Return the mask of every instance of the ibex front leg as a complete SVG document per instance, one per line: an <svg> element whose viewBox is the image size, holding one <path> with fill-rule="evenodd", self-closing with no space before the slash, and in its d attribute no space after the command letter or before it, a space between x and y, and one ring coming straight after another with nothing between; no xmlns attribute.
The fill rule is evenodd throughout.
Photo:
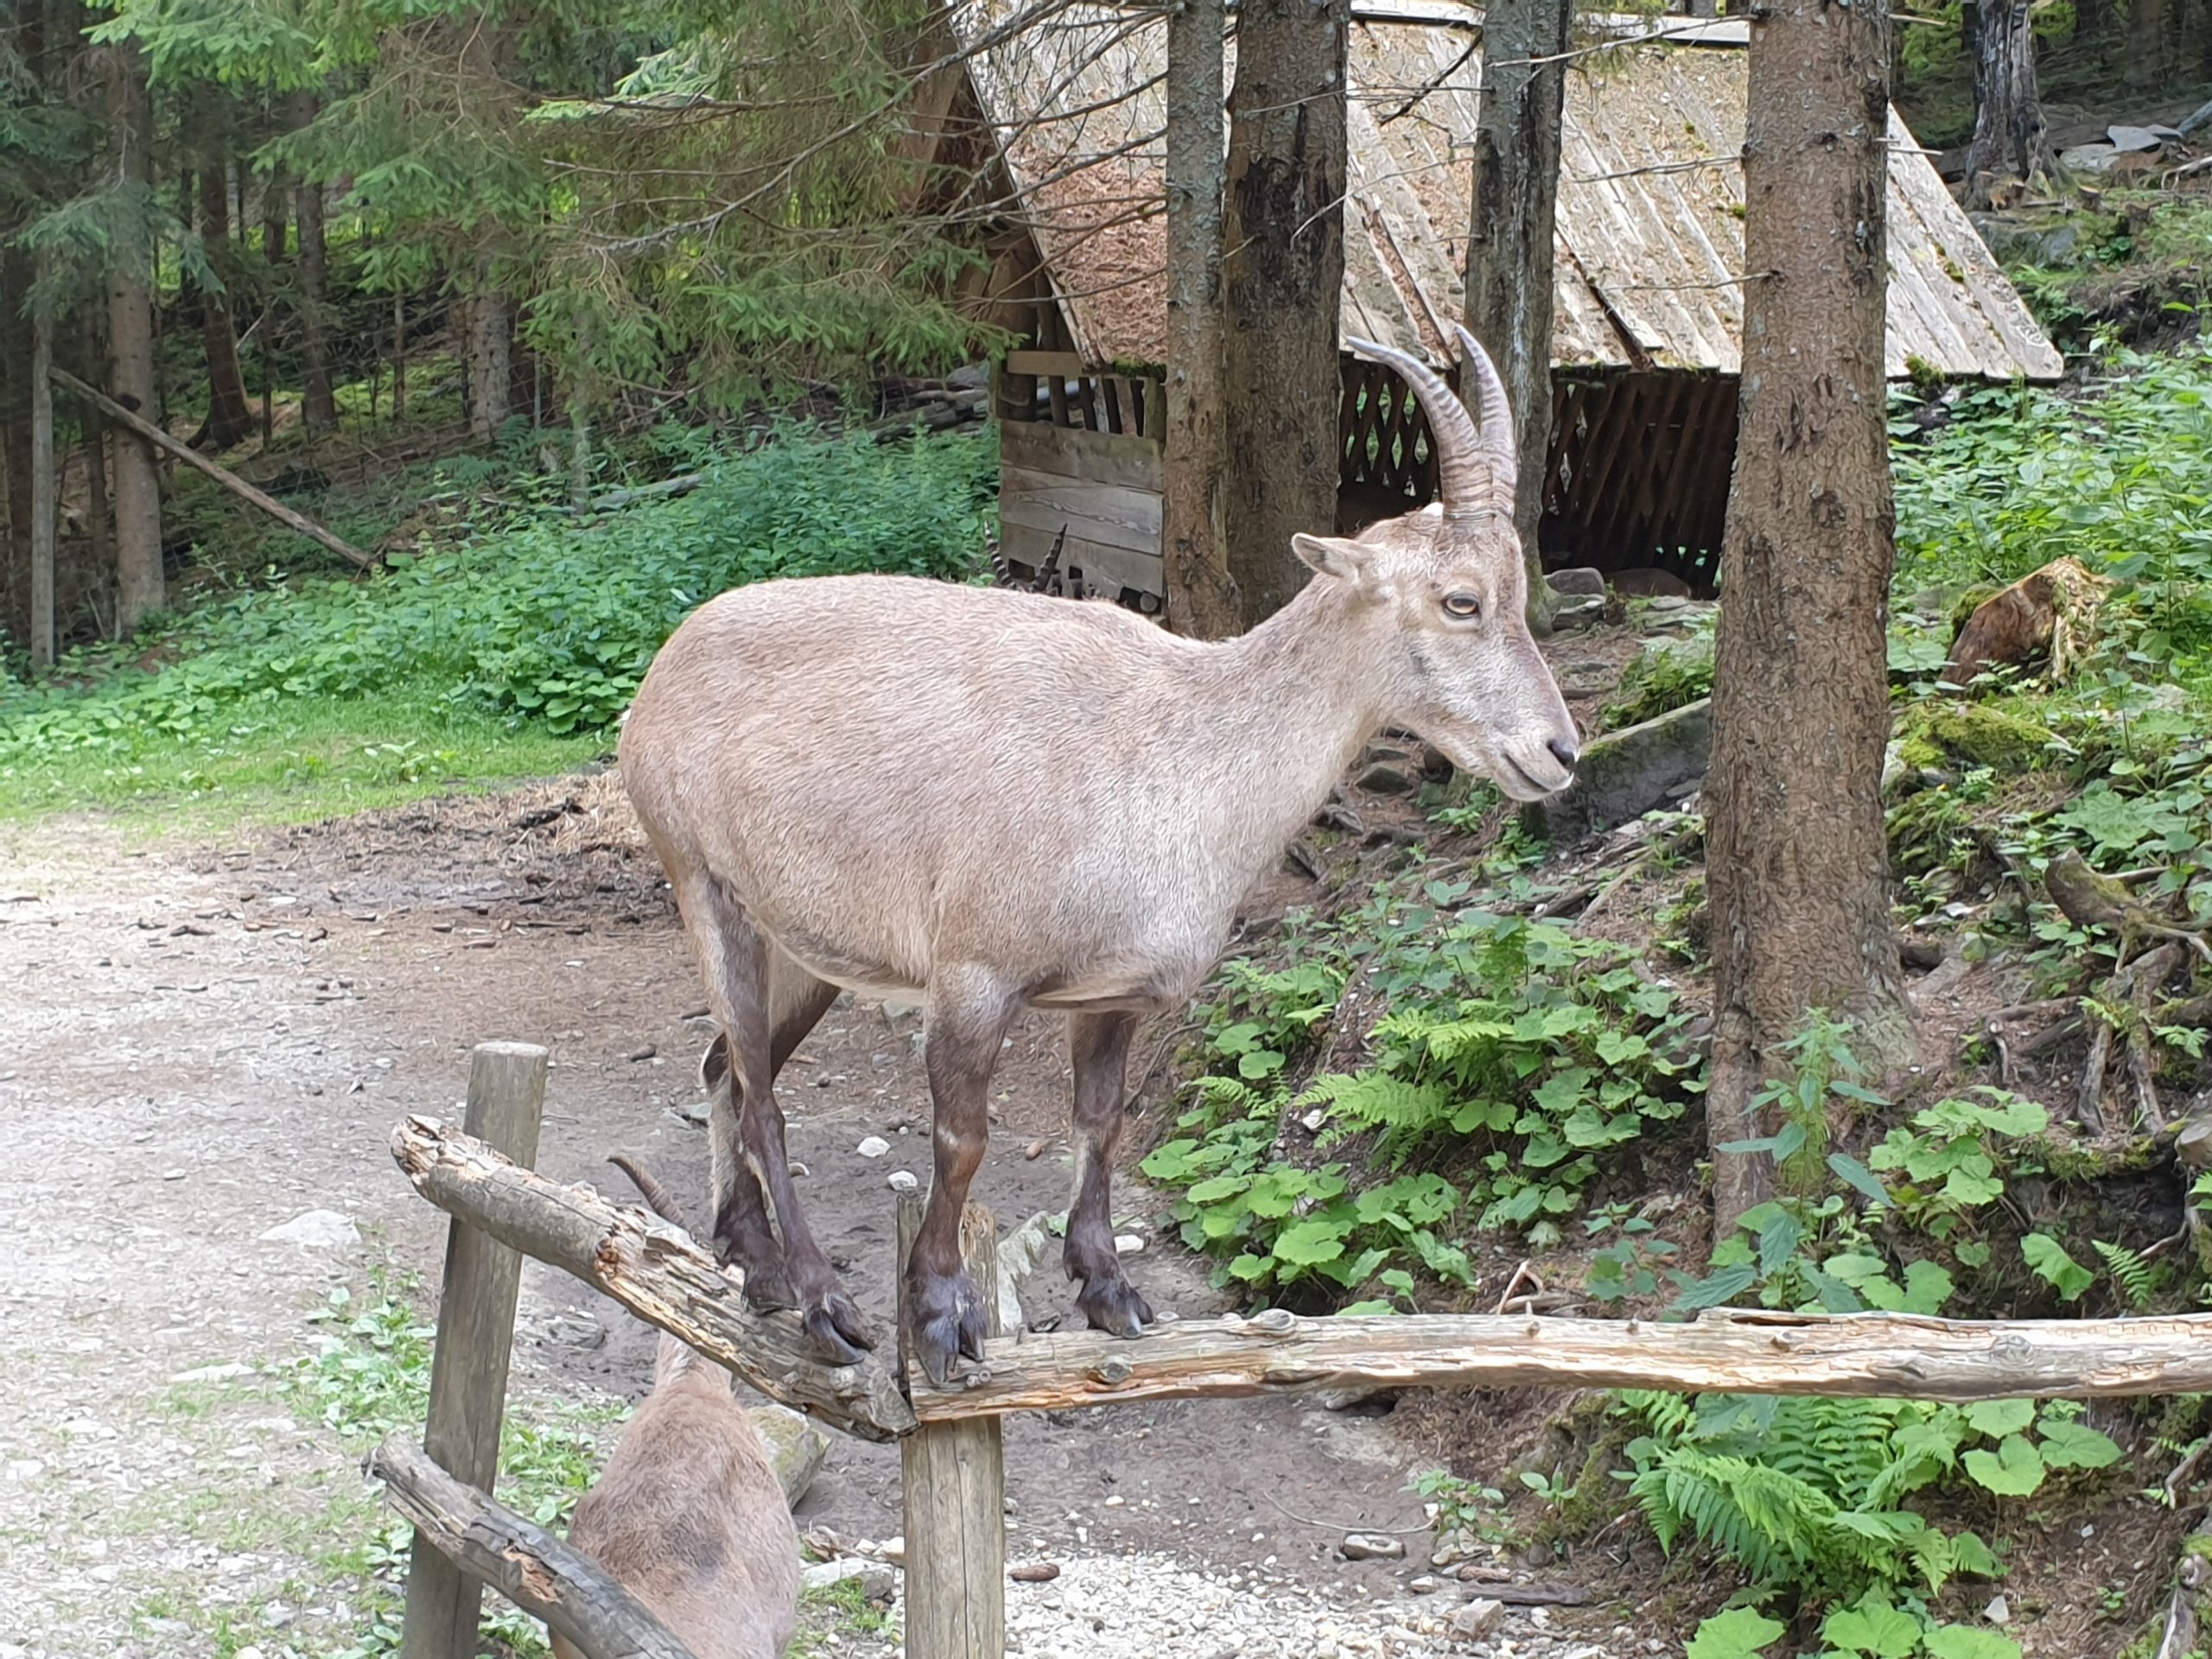
<svg viewBox="0 0 2212 1659"><path fill-rule="evenodd" d="M934 1384L949 1382L956 1356L982 1358L986 1314L976 1286L962 1264L958 1228L971 1183L988 1148L988 1090L1017 1001L985 973L977 971L947 974L932 983L925 1053L934 1109L933 1179L918 1234L906 1267L910 1314L910 1354Z"/></svg>
<svg viewBox="0 0 2212 1659"><path fill-rule="evenodd" d="M1128 1284L1115 1243L1110 1205L1111 1176L1124 1113L1127 1054L1139 1017L1132 1013L1071 1015L1069 1028L1074 1086L1075 1187L1065 1236L1064 1263L1068 1278L1084 1282L1077 1300L1090 1326L1125 1337L1137 1337L1155 1317L1145 1300Z"/></svg>

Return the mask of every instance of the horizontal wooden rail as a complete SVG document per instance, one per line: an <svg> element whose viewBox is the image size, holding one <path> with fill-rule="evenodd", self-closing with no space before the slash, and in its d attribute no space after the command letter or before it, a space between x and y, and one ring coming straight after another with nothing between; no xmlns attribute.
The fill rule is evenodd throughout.
<svg viewBox="0 0 2212 1659"><path fill-rule="evenodd" d="M924 1424L985 1414L1059 1409L1171 1398L1244 1396L1362 1384L1386 1387L1579 1387L1962 1401L2037 1397L2128 1397L2212 1391L2212 1315L2068 1321L1967 1322L1889 1314L1815 1315L1717 1309L1688 1323L1477 1315L1300 1318L1275 1309L1253 1318L1167 1325L1135 1341L1079 1332L989 1342L984 1363L942 1389L912 1377L912 1408Z"/></svg>
<svg viewBox="0 0 2212 1659"><path fill-rule="evenodd" d="M428 1198L501 1240L576 1274L779 1398L863 1438L889 1439L920 1423L1172 1398L1235 1397L1345 1387L1573 1387L1947 1400L2127 1397L2212 1392L2212 1315L2089 1320L1956 1321L1897 1314L1822 1315L1714 1309L1688 1323L1477 1315L1300 1318L1284 1312L1164 1325L1135 1341L1084 1332L992 1339L984 1362L941 1389L912 1376L912 1411L881 1362L833 1370L800 1357L797 1319L744 1308L739 1284L680 1232L637 1210L620 1210L586 1188L560 1186L515 1166L465 1134L415 1117L394 1132L393 1154Z"/></svg>
<svg viewBox="0 0 2212 1659"><path fill-rule="evenodd" d="M859 1365L828 1366L807 1356L804 1329L795 1314L760 1313L743 1302L741 1281L682 1232L639 1209L618 1207L587 1186L563 1186L518 1166L461 1130L426 1117L410 1116L394 1129L390 1147L401 1169L429 1202L514 1249L559 1268L597 1288L648 1323L676 1335L772 1397L857 1438L886 1442L913 1428L915 1420L888 1365L874 1355Z"/></svg>
<svg viewBox="0 0 2212 1659"><path fill-rule="evenodd" d="M375 1451L371 1465L390 1491L393 1504L428 1541L457 1567L497 1588L520 1608L539 1618L591 1659L693 1659L689 1650L644 1605L589 1558L479 1491L448 1473L403 1433L394 1432Z"/></svg>

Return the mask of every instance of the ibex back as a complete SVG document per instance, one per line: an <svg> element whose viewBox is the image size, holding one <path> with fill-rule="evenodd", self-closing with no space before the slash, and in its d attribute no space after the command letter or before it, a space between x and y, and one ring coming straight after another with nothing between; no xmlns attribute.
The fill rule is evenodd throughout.
<svg viewBox="0 0 2212 1659"><path fill-rule="evenodd" d="M839 990L926 1002L925 1064L935 1109L934 1179L907 1273L913 1353L934 1380L982 1349L983 1309L958 1260L958 1219L986 1146L988 1088L1008 1024L1025 1005L1069 1014L1077 1164L1064 1259L1091 1325L1134 1336L1153 1318L1116 1256L1109 1199L1130 1036L1141 1016L1185 1001L1212 968L1243 895L1319 805L1363 744L1386 723L1409 728L1517 799L1538 798L1571 780L1576 729L1524 623L1525 574L1511 518L1516 471L1511 423L1494 367L1462 330L1482 425L1419 359L1358 342L1414 386L1435 436L1441 500L1345 538L1300 535L1294 547L1317 575L1285 609L1241 639L1208 644L1177 637L1113 606L898 578L845 577L764 582L712 600L678 628L645 676L620 741L622 773L702 959L709 1001L735 1060L735 1082L714 1101L715 1243L761 1306L798 1306L824 1357L848 1362L874 1338L806 1227L790 1176L773 1078Z"/></svg>

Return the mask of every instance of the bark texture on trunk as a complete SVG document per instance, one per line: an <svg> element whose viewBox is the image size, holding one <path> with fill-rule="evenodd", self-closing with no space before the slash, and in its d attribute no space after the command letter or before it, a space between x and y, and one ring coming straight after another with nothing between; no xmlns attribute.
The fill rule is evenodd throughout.
<svg viewBox="0 0 2212 1659"><path fill-rule="evenodd" d="M127 435L119 435L116 445L114 503L118 634L128 635L165 602L158 477L151 446ZM121 241L113 254L107 282L111 394L118 403L156 423L160 417L156 390L150 239L142 230ZM105 89L109 130L119 186L149 194L152 180L146 70L137 42L126 40L107 48Z"/></svg>
<svg viewBox="0 0 2212 1659"><path fill-rule="evenodd" d="M1167 26L1166 162L1168 345L1163 539L1167 621L1179 633L1214 639L1237 633L1243 620L1236 585L1230 575L1222 501L1224 474L1223 235L1224 220L1224 0L1179 0L1169 8Z"/></svg>
<svg viewBox="0 0 2212 1659"><path fill-rule="evenodd" d="M219 452L237 444L253 431L255 422L245 388L229 294L237 289L240 268L232 249L230 210L224 161L211 130L213 118L202 112L202 135L207 143L199 172L200 231L202 246L218 279L227 292L207 291L202 295L203 332L209 379L209 412L193 440L194 447Z"/></svg>
<svg viewBox="0 0 2212 1659"><path fill-rule="evenodd" d="M309 432L334 431L338 424L328 354L325 315L327 261L323 213L323 187L319 181L302 180L295 189L294 206L297 232L303 389L302 417ZM315 115L313 93L295 93L288 115L295 129L306 125Z"/></svg>
<svg viewBox="0 0 2212 1659"><path fill-rule="evenodd" d="M2146 87L2159 84L2171 71L2165 54L2169 10L2167 0L2129 0L2128 45L2126 79L2132 86Z"/></svg>
<svg viewBox="0 0 2212 1659"><path fill-rule="evenodd" d="M1301 588L1307 572L1289 545L1294 532L1326 533L1332 528L1338 482L1338 320L1344 269L1343 216L1346 170L1345 68L1350 0L1251 0L1238 10L1237 61L1225 190L1224 403L1229 466L1224 493L1229 565L1249 627L1276 611Z"/></svg>
<svg viewBox="0 0 2212 1659"><path fill-rule="evenodd" d="M1974 0L1976 12L1974 82L1976 121L1966 164L1968 207L1984 209L1991 205L1993 193L2009 182L2047 180L2056 172L2056 162L2040 100L2029 0Z"/></svg>
<svg viewBox="0 0 2212 1659"><path fill-rule="evenodd" d="M471 434L480 441L494 438L512 413L512 340L510 308L506 296L492 287L489 257L478 261L475 289L468 307L468 378Z"/></svg>
<svg viewBox="0 0 2212 1659"><path fill-rule="evenodd" d="M4 501L3 543L0 549L0 631L20 643L29 641L31 626L31 546L34 466L30 443L33 390L31 320L17 302L33 279L32 257L20 248L0 249L0 499Z"/></svg>
<svg viewBox="0 0 2212 1659"><path fill-rule="evenodd" d="M1707 1109L1713 1147L1758 1134L1752 1103L1764 1083L1788 1066L1783 1048L1813 1008L1855 1016L1853 1046L1877 1075L1910 1052L1911 1033L1891 918L1887 848L1878 784L1890 724L1885 629L1894 547L1894 507L1886 443L1885 359L1888 23L1885 0L1840 10L1822 0L1775 0L1751 29L1745 153L1746 282L1739 435L1727 515L1713 711L1707 866L1715 960L1716 1026ZM1771 1189L1770 1160L1713 1152L1716 1225L1724 1230Z"/></svg>
<svg viewBox="0 0 2212 1659"><path fill-rule="evenodd" d="M1565 70L1574 0L1494 0L1485 11L1483 83L1474 155L1465 308L1468 327L1493 358L1515 415L1519 484L1515 518L1528 569L1528 620L1538 633L1548 632L1557 605L1543 575L1538 543L1553 408L1551 371L1556 204L1562 137Z"/></svg>

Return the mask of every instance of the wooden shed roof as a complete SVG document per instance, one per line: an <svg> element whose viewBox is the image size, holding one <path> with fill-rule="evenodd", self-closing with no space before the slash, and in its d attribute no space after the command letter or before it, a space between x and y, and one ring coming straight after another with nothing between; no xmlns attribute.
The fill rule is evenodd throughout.
<svg viewBox="0 0 2212 1659"><path fill-rule="evenodd" d="M1568 79L1557 238L1555 362L1560 365L1738 371L1741 321L1742 147L1747 57L1743 22L1672 19L1611 22L1621 44L1578 59ZM1159 363L1166 358L1163 21L1109 3L1038 7L1034 0L949 0L981 111L992 129L1078 351L1092 363ZM1446 361L1449 325L1461 308L1479 64L1479 12L1452 0L1363 0L1363 18L1392 8L1402 17L1353 24L1343 330ZM1902 378L1914 359L1956 378L2056 379L2063 364L1894 111L1891 119L1889 375Z"/></svg>

